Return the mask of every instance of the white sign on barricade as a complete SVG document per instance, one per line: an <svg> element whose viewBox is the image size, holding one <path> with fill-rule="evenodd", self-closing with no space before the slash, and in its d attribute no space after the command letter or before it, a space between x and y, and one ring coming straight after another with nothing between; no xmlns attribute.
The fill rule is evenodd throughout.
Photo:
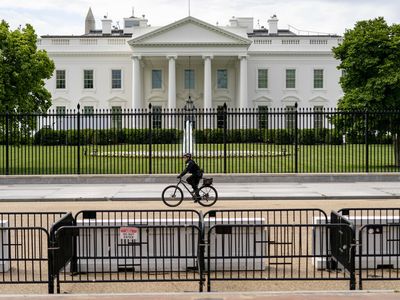
<svg viewBox="0 0 400 300"><path fill-rule="evenodd" d="M136 240L139 230L139 228L135 227L120 227L119 230L119 235L121 240L132 242Z"/></svg>

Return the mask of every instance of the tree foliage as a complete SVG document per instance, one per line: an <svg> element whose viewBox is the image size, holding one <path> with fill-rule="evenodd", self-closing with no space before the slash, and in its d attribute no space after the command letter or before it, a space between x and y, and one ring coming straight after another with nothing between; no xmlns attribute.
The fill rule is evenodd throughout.
<svg viewBox="0 0 400 300"><path fill-rule="evenodd" d="M341 61L339 67L343 72L340 82L344 93L343 97L338 104L338 108L344 110L352 110L356 109L369 110L400 110L400 24L388 25L382 16L376 19L357 22L354 28L346 31L342 43L333 49L334 56Z"/></svg>
<svg viewBox="0 0 400 300"><path fill-rule="evenodd" d="M357 135L363 134L367 139L371 135L386 135L393 136L395 164L400 167L400 120L399 116L400 106L400 24L388 25L384 18L380 17L375 19L357 22L354 28L346 31L342 43L333 49L334 56L341 61L339 68L344 72L340 80L344 94L337 107L342 110L360 110L366 113L350 117L332 120L336 128L346 134L353 133Z"/></svg>
<svg viewBox="0 0 400 300"><path fill-rule="evenodd" d="M23 28L19 28L15 30L10 30L9 25L3 20L0 24L0 112L9 111L18 113L43 112L47 111L51 105L51 93L45 89L45 79L49 79L52 75L55 67L53 62L48 56L45 50L37 50L37 36L32 26L28 24Z"/></svg>

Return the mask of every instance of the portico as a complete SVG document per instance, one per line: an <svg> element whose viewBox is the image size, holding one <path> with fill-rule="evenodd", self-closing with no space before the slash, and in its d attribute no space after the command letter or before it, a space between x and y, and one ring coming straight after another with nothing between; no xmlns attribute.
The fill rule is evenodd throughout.
<svg viewBox="0 0 400 300"><path fill-rule="evenodd" d="M247 49L252 42L245 37L240 36L192 17L188 17L174 23L133 39L128 42L132 50L132 108L139 109L145 107L150 103L159 107L171 109L182 108L189 94L197 107L210 109L215 108L224 103L232 107L246 107L248 99L247 82Z"/></svg>

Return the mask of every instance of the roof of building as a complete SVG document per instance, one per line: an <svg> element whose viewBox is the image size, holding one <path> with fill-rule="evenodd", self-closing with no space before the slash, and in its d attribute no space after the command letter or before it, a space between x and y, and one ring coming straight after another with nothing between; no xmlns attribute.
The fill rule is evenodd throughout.
<svg viewBox="0 0 400 300"><path fill-rule="evenodd" d="M88 34L76 35L44 35L40 37L43 38L96 38L107 37L105 38L112 37L121 37L125 38L128 37L132 37L132 33L126 33L121 29L113 29L110 34L106 34L102 33L102 30L91 30Z"/></svg>
<svg viewBox="0 0 400 300"><path fill-rule="evenodd" d="M333 34L314 34L300 35L293 32L288 29L280 29L278 30L278 34L269 34L269 33L268 29L264 28L260 28L262 29L254 29L252 33L248 33L248 37L340 37L339 35Z"/></svg>

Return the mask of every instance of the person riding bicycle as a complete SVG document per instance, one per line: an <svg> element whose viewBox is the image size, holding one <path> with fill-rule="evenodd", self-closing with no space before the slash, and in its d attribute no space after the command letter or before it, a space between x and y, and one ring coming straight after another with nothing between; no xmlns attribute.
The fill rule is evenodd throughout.
<svg viewBox="0 0 400 300"><path fill-rule="evenodd" d="M191 153L186 153L182 156L185 160L186 167L182 172L177 178L179 178L183 177L186 173L190 173L191 174L187 179L186 181L191 185L195 194L195 201L200 199L200 196L198 190L198 185L200 181L200 180L203 176L203 172L198 165L192 158L192 157Z"/></svg>

